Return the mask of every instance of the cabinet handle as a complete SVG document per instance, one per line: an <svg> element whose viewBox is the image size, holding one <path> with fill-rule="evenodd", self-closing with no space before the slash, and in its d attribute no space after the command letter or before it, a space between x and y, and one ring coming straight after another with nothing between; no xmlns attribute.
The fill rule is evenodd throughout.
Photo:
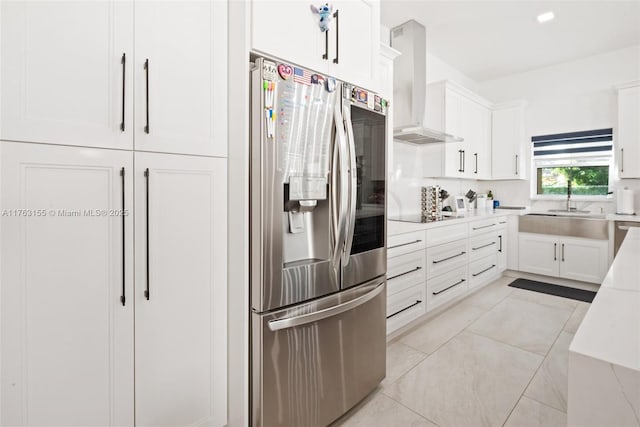
<svg viewBox="0 0 640 427"><path fill-rule="evenodd" d="M465 172L466 164L466 154L465 150L462 150L462 172Z"/></svg>
<svg viewBox="0 0 640 427"><path fill-rule="evenodd" d="M126 168L122 167L120 172L122 188L121 191L121 200L122 210L121 214L122 220L122 286L120 300L122 306L125 306L126 276L125 264L126 258L126 248L125 221L126 217L124 213L125 213L125 169Z"/></svg>
<svg viewBox="0 0 640 427"><path fill-rule="evenodd" d="M472 276L475 277L480 275L490 270L497 266L494 264L489 267L477 273L473 273Z"/></svg>
<svg viewBox="0 0 640 427"><path fill-rule="evenodd" d="M149 201L149 188L150 184L149 169L147 168L144 173L146 184L146 288L144 292L144 296L148 301L150 298L150 262L149 227L149 210L150 206Z"/></svg>
<svg viewBox="0 0 640 427"><path fill-rule="evenodd" d="M557 261L557 243L554 243L554 261Z"/></svg>
<svg viewBox="0 0 640 427"><path fill-rule="evenodd" d="M561 246L561 261L563 262L565 261L565 257L564 250L565 246L564 242Z"/></svg>
<svg viewBox="0 0 640 427"><path fill-rule="evenodd" d="M121 120L120 129L123 133L125 130L125 86L126 64L126 55L127 54L123 53L121 58L122 72L122 102L121 111L122 115Z"/></svg>
<svg viewBox="0 0 640 427"><path fill-rule="evenodd" d="M478 153L474 153L475 161L475 167L474 174L477 174L478 172Z"/></svg>
<svg viewBox="0 0 640 427"><path fill-rule="evenodd" d="M324 60L328 60L328 55L329 37L329 30L325 31L325 51L321 58Z"/></svg>
<svg viewBox="0 0 640 427"><path fill-rule="evenodd" d="M443 262L466 254L466 252L464 251L460 253L456 255L455 255L439 260L433 260L432 263L435 264Z"/></svg>
<svg viewBox="0 0 640 427"><path fill-rule="evenodd" d="M146 97L145 95L146 101L146 124L144 128L144 132L147 134L151 133L150 132L149 117L149 60L148 57L145 61L144 66L146 81Z"/></svg>
<svg viewBox="0 0 640 427"><path fill-rule="evenodd" d="M391 246L387 249L391 249L396 248L413 244L421 242L423 240L414 240L416 241L408 242L392 246Z"/></svg>
<svg viewBox="0 0 640 427"><path fill-rule="evenodd" d="M387 280L391 280L414 272L422 269L422 267L418 266L415 268L410 270L396 275L388 278Z"/></svg>
<svg viewBox="0 0 640 427"><path fill-rule="evenodd" d="M459 167L458 172L463 172L462 163L462 150L459 150Z"/></svg>
<svg viewBox="0 0 640 427"><path fill-rule="evenodd" d="M481 246L472 248L472 250L477 250L494 245L496 244L495 240L494 242L489 243Z"/></svg>
<svg viewBox="0 0 640 427"><path fill-rule="evenodd" d="M519 160L518 162L519 156L517 155L515 155L515 175L518 175L519 171L518 172Z"/></svg>
<svg viewBox="0 0 640 427"><path fill-rule="evenodd" d="M624 172L624 149L622 148L620 149L621 155L621 168L620 172Z"/></svg>
<svg viewBox="0 0 640 427"><path fill-rule="evenodd" d="M437 295L446 291L466 281L466 279L461 279L461 280L441 290L437 292L432 292L432 295Z"/></svg>
<svg viewBox="0 0 640 427"><path fill-rule="evenodd" d="M388 319L389 319L411 308L422 303L422 301L420 300L416 300L416 302L394 313L386 317Z"/></svg>
<svg viewBox="0 0 640 427"><path fill-rule="evenodd" d="M499 240L499 247L498 252L502 252L502 235L500 235L498 236Z"/></svg>
<svg viewBox="0 0 640 427"><path fill-rule="evenodd" d="M486 228L495 226L496 225L494 222L493 224L485 225L487 226L476 227L472 227L472 230L478 230Z"/></svg>
<svg viewBox="0 0 640 427"><path fill-rule="evenodd" d="M333 15L336 21L336 55L334 59L333 58L333 63L338 64L339 62L339 10L336 10Z"/></svg>

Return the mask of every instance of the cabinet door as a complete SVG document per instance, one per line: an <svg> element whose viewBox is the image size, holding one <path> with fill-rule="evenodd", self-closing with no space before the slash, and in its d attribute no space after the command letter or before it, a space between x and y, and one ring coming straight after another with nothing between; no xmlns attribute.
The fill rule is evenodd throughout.
<svg viewBox="0 0 640 427"><path fill-rule="evenodd" d="M619 176L621 178L640 178L640 86L618 90L618 122L616 152Z"/></svg>
<svg viewBox="0 0 640 427"><path fill-rule="evenodd" d="M542 235L526 233L519 233L519 270L525 272L557 277L559 274L559 264L560 246L557 240L553 237Z"/></svg>
<svg viewBox="0 0 640 427"><path fill-rule="evenodd" d="M508 253L508 247L507 228L505 227L497 230L498 245L497 249L498 257L498 271L501 272L505 271L507 269Z"/></svg>
<svg viewBox="0 0 640 427"><path fill-rule="evenodd" d="M379 53L380 27L380 0L343 0L333 3L334 9L339 13L332 23L332 31L330 31L329 58L329 73L337 78L368 89L374 89L377 76Z"/></svg>
<svg viewBox="0 0 640 427"><path fill-rule="evenodd" d="M474 115L475 119L474 125L475 145L471 150L473 153L472 162L473 160L473 178L478 179L491 179L491 113L489 109L481 105L477 104Z"/></svg>
<svg viewBox="0 0 640 427"><path fill-rule="evenodd" d="M560 276L564 278L595 283L601 283L607 271L608 265L608 241L604 240L563 238L560 244L559 259L560 257Z"/></svg>
<svg viewBox="0 0 640 427"><path fill-rule="evenodd" d="M330 61L329 46L330 40L335 29L335 21L331 20L329 34L321 32L319 25L319 15L312 12L309 2L278 0L251 0L251 49L257 53L269 56L323 73L327 73ZM318 7L325 2L312 3Z"/></svg>
<svg viewBox="0 0 640 427"><path fill-rule="evenodd" d="M132 217L120 215L122 207L132 209L132 155L126 152L34 144L1 142L1 195L2 193L1 300L1 424L7 426L37 425L42 426L132 426L134 422L133 405L133 260ZM120 171L125 170L124 181Z"/></svg>
<svg viewBox="0 0 640 427"><path fill-rule="evenodd" d="M135 56L136 99L135 150L218 156L226 156L226 112L227 84L225 63L227 23L226 2L210 0L191 1L136 1L135 6Z"/></svg>
<svg viewBox="0 0 640 427"><path fill-rule="evenodd" d="M518 106L514 107L494 110L492 114L492 138L491 147L492 157L491 166L493 179L526 179L526 174L523 167L524 163L523 158L524 130L524 107Z"/></svg>
<svg viewBox="0 0 640 427"><path fill-rule="evenodd" d="M87 2L75 1L57 2L13 1L2 1L0 28L1 49L0 67L2 94L0 139L7 140L111 148L131 149L133 144L132 120L133 90L132 80L133 40L133 2L114 0Z"/></svg>
<svg viewBox="0 0 640 427"><path fill-rule="evenodd" d="M444 132L459 137L463 137L466 141L445 144L444 165L444 176L461 178L465 176L470 164L469 163L470 154L468 148L466 130L464 119L467 110L465 106L465 100L462 95L447 88L445 91L445 105Z"/></svg>
<svg viewBox="0 0 640 427"><path fill-rule="evenodd" d="M135 153L136 290L136 313L135 373L136 379L136 426L177 426L196 425L219 426L226 424L226 276L226 161L221 159L149 153Z"/></svg>

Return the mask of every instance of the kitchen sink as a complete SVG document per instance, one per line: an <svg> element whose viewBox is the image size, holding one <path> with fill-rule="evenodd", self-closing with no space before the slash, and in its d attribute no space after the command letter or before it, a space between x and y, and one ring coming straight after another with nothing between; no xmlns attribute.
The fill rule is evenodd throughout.
<svg viewBox="0 0 640 427"><path fill-rule="evenodd" d="M565 213L572 214L570 213L583 214L589 214L590 212L591 211L582 210L578 210L572 209L574 210L558 209L549 209L548 212L555 213Z"/></svg>
<svg viewBox="0 0 640 427"><path fill-rule="evenodd" d="M519 231L531 233L556 235L596 239L607 240L609 237L609 222L605 219L604 215L594 215L586 216L582 214L569 213L562 211L564 214L560 213L552 214L536 213L524 215L519 217Z"/></svg>

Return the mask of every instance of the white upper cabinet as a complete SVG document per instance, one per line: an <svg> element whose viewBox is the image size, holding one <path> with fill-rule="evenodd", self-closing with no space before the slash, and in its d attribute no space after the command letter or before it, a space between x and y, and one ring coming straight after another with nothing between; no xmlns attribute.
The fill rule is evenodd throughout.
<svg viewBox="0 0 640 427"><path fill-rule="evenodd" d="M379 46L380 16L380 0L343 0L328 4L332 7L330 15L329 31L322 32L319 25L320 15L312 12L311 3L288 1L251 0L251 48L254 52L285 61L320 72L368 89L376 89ZM319 2L313 6L320 7L326 3Z"/></svg>
<svg viewBox="0 0 640 427"><path fill-rule="evenodd" d="M135 362L136 426L221 426L226 424L226 299L226 159L136 152L135 156L136 250L135 324L136 334Z"/></svg>
<svg viewBox="0 0 640 427"><path fill-rule="evenodd" d="M199 1L135 1L135 50L136 107L135 150L218 156L226 156L226 134L224 130L226 119L226 54L226 2L197 0Z"/></svg>
<svg viewBox="0 0 640 427"><path fill-rule="evenodd" d="M423 172L425 177L446 177L455 178L486 179L490 178L489 140L491 129L489 106L488 102L469 91L447 81L443 81L427 85L427 94L425 118L427 127L458 137L462 137L465 141L440 144L425 145L420 148L423 162Z"/></svg>
<svg viewBox="0 0 640 427"><path fill-rule="evenodd" d="M634 84L618 89L618 124L617 133L615 137L616 156L619 178L640 178L640 81Z"/></svg>
<svg viewBox="0 0 640 427"><path fill-rule="evenodd" d="M0 142L2 217L0 296L1 331L0 336L0 426L132 426L134 422L134 381L133 214L133 164L131 152L7 142ZM126 216L120 215L123 207L128 211Z"/></svg>
<svg viewBox="0 0 640 427"><path fill-rule="evenodd" d="M319 26L319 15L313 13L310 7L311 2L293 1L251 0L251 48L255 52L299 65L324 73L328 72L329 56L329 33L322 33ZM330 27L330 33L336 27L332 17ZM325 3L318 2L317 7Z"/></svg>
<svg viewBox="0 0 640 427"><path fill-rule="evenodd" d="M330 42L329 47L330 53L329 74L341 80L372 90L376 88L379 53L380 23L380 0L342 0L332 3L336 13L329 36Z"/></svg>
<svg viewBox="0 0 640 427"><path fill-rule="evenodd" d="M492 127L491 150L492 159L491 166L493 179L506 180L525 180L527 175L524 166L524 149L525 143L524 112L525 106L523 102L495 106L493 110Z"/></svg>
<svg viewBox="0 0 640 427"><path fill-rule="evenodd" d="M227 5L224 1L206 0L171 2L157 1L106 0L100 1L50 2L12 1L2 2L2 122L0 138L6 140L124 149L134 149L139 150L217 156L226 156L226 99Z"/></svg>
<svg viewBox="0 0 640 427"><path fill-rule="evenodd" d="M120 0L51 2L14 1L1 2L1 104L0 139L6 140L127 149L133 148L133 2Z"/></svg>

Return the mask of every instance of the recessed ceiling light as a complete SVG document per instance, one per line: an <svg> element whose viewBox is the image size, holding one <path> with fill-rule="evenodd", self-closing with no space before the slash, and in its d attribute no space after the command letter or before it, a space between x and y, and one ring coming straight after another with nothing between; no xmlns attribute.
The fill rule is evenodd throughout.
<svg viewBox="0 0 640 427"><path fill-rule="evenodd" d="M555 16L553 12L551 11L547 12L546 12L539 15L537 17L538 22L541 23L547 22L553 20Z"/></svg>

